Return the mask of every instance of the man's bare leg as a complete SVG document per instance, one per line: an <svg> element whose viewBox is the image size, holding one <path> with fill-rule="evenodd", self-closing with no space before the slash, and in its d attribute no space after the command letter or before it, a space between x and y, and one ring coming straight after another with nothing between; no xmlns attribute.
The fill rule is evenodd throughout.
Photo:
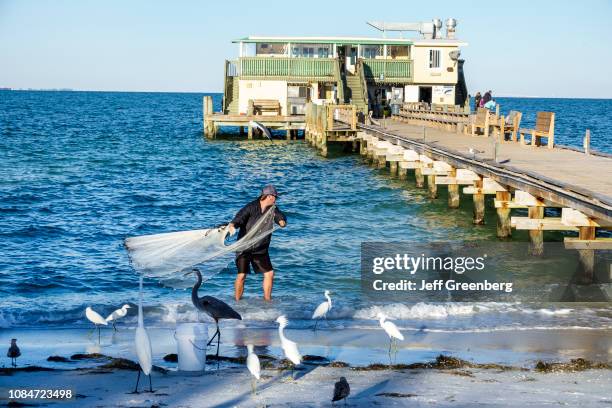
<svg viewBox="0 0 612 408"><path fill-rule="evenodd" d="M274 272L271 270L272 271L264 272L263 283L264 300L269 301L271 301L271 296L273 285Z"/></svg>
<svg viewBox="0 0 612 408"><path fill-rule="evenodd" d="M240 273L236 275L235 286L235 300L238 301L240 300L243 294L244 288L244 284L246 276L246 274L244 273Z"/></svg>

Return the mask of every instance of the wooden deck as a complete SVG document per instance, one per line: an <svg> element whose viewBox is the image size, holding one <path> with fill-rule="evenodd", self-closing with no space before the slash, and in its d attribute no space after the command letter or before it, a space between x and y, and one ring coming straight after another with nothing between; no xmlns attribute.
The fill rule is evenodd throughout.
<svg viewBox="0 0 612 408"><path fill-rule="evenodd" d="M456 168L468 169L512 188L524 191L562 207L570 207L583 212L592 217L612 222L612 157L589 155L573 150L561 148L550 149L539 147L522 146L515 142L501 142L497 148L497 159L495 160L495 139L467 135L426 127L424 138L424 127L411 125L388 119L384 127L369 125L358 125L362 130L398 145L412 149L433 159L443 161ZM474 154L469 153L470 148L482 152Z"/></svg>

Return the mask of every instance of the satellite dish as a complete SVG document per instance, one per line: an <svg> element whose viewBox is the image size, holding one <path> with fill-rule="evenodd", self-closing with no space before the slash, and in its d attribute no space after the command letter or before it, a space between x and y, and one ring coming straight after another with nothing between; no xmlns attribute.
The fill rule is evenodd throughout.
<svg viewBox="0 0 612 408"><path fill-rule="evenodd" d="M454 50L450 52L449 51L449 56L453 61L457 61L459 59L461 52L458 50Z"/></svg>

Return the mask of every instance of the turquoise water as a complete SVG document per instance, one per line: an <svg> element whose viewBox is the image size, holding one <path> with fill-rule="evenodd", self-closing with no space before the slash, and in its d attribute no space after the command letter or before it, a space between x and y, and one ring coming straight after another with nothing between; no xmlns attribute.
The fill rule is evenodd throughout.
<svg viewBox="0 0 612 408"><path fill-rule="evenodd" d="M262 303L260 276L248 276L244 300L235 306L249 324L268 326L283 312L298 325L308 326L308 319L327 288L333 292L334 305L329 324L356 326L376 324L376 313L381 309L407 327L430 327L445 330L491 329L538 326L612 327L612 315L608 307L504 304L373 304L361 298L359 252L361 241L427 241L495 239L493 211L488 209L486 226L473 227L469 199L456 211L447 211L445 195L433 202L412 184L389 178L387 171L365 166L358 155L340 155L324 159L304 142L250 141L227 138L211 141L202 138L201 94L69 92L0 92L0 196L0 246L4 255L0 261L0 327L79 327L88 325L83 310L90 304L103 315L137 298L137 275L130 269L122 239L131 236L210 227L227 221L267 183L274 183L284 194L277 204L287 214L289 226L273 235L271 254L276 274L273 304ZM612 153L608 114L591 123L594 114L612 109L610 100L499 99L502 106L527 112L525 127L536 111L549 108L558 112L557 142L580 146L584 126L592 127L594 148ZM197 318L187 291L170 289L149 278L145 282L145 314L149 325L172 326L176 323ZM210 281L202 291L232 303L234 270L231 265ZM214 93L215 109L220 107L221 95ZM124 321L133 324L135 308Z"/></svg>

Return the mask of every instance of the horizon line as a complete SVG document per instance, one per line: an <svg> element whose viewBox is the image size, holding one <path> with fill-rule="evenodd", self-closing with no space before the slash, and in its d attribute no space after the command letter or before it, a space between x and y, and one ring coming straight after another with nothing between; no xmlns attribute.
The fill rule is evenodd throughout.
<svg viewBox="0 0 612 408"><path fill-rule="evenodd" d="M13 91L20 92L89 92L128 93L174 93L197 94L223 94L223 91L172 91L150 90L107 90L85 89L59 88L20 88L0 87L0 92L4 91L5 92ZM608 97L598 97L594 96L590 97L586 96L549 96L527 95L495 95L494 98L513 98L536 99L587 99L608 100L612 99L612 96Z"/></svg>

